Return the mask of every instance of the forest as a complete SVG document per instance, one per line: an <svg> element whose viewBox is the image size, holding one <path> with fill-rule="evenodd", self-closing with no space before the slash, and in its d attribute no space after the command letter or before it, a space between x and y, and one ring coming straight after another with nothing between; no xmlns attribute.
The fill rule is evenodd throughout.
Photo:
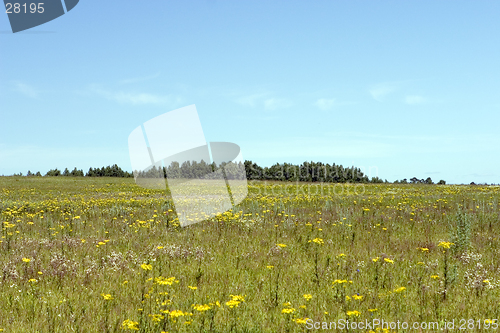
<svg viewBox="0 0 500 333"><path fill-rule="evenodd" d="M345 183L390 183L386 180L383 180L377 176L369 178L360 168L352 166L348 167L333 163L311 162L306 161L299 165L288 163L277 163L269 167L263 167L251 161L223 163L219 165L207 163L202 160L200 161L171 162L168 167L160 166L153 166L145 170L125 171L116 164L99 168L90 168L86 173L82 170L75 167L71 172L67 167L62 171L56 168L48 171L44 176L94 177L116 177L129 178L133 177L150 178L160 178L209 179L217 177L217 171L222 170L226 179L242 179L246 176L247 180L306 182ZM405 179L393 181L396 184L434 184L431 178L423 179L414 177L409 180ZM40 172L33 173L29 170L25 176L43 176ZM437 184L441 185L446 184L445 180L440 180ZM24 176L21 173L13 176Z"/></svg>

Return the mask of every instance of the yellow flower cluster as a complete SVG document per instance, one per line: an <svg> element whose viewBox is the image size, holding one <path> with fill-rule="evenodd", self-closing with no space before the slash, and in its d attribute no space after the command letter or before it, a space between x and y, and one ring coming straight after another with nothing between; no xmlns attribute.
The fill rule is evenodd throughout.
<svg viewBox="0 0 500 333"><path fill-rule="evenodd" d="M319 238L316 238L312 240L309 240L309 242L313 242L320 245L323 245L324 243L323 239Z"/></svg>
<svg viewBox="0 0 500 333"><path fill-rule="evenodd" d="M226 302L226 305L231 308L236 307L238 307L240 303L245 301L244 297L239 295L231 295L231 299L232 298L230 301Z"/></svg>
<svg viewBox="0 0 500 333"><path fill-rule="evenodd" d="M204 312L209 310L212 308L209 305L205 304L204 305L196 304L197 305L192 305L192 307L196 310L200 312Z"/></svg>
<svg viewBox="0 0 500 333"><path fill-rule="evenodd" d="M155 322L159 322L164 319L164 316L160 314L155 314L151 315L150 313L149 317L151 317L154 323Z"/></svg>
<svg viewBox="0 0 500 333"><path fill-rule="evenodd" d="M448 249L453 245L455 244L451 242L441 242L437 245L440 247L445 248L443 249Z"/></svg>
<svg viewBox="0 0 500 333"><path fill-rule="evenodd" d="M113 298L110 294L106 294L102 293L101 295L104 299L105 300L112 300Z"/></svg>
<svg viewBox="0 0 500 333"><path fill-rule="evenodd" d="M172 319L174 319L178 317L184 316L191 315L191 313L180 311L182 310L172 310L174 311L170 311L169 314Z"/></svg>
<svg viewBox="0 0 500 333"><path fill-rule="evenodd" d="M144 270L152 270L152 265L150 264L141 264L141 268Z"/></svg>
<svg viewBox="0 0 500 333"><path fill-rule="evenodd" d="M283 310L282 308L282 313L287 314L291 314L295 312L295 308L293 308L291 307L291 303L289 302L287 302L283 304L284 306Z"/></svg>
<svg viewBox="0 0 500 333"><path fill-rule="evenodd" d="M348 280L343 280L337 279L333 281L332 284L334 285L338 284L351 283L351 284L353 283L352 280L346 281Z"/></svg>
<svg viewBox="0 0 500 333"><path fill-rule="evenodd" d="M126 320L122 322L122 329L137 330L139 330L140 329L136 326L140 323L136 322L132 321L133 320L126 319Z"/></svg>
<svg viewBox="0 0 500 333"><path fill-rule="evenodd" d="M174 277L167 278L160 276L156 278L155 277L155 282L160 285L171 285L175 282L178 283L179 281Z"/></svg>
<svg viewBox="0 0 500 333"><path fill-rule="evenodd" d="M394 292L399 293L400 293L406 290L406 287L400 287L396 289L395 288Z"/></svg>
<svg viewBox="0 0 500 333"><path fill-rule="evenodd" d="M308 322L306 321L310 318L295 318L297 319L293 319L293 321L300 325L304 325Z"/></svg>

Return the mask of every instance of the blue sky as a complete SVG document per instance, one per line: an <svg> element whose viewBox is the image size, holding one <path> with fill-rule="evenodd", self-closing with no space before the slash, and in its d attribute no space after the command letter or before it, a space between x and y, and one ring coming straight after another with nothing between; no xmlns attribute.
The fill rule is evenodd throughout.
<svg viewBox="0 0 500 333"><path fill-rule="evenodd" d="M265 166L280 162L300 163L308 160L362 167L368 175L390 180L415 177L458 183L481 182L500 183L500 26L498 1L245 1L104 1L82 0L72 11L57 19L24 32L12 34L6 13L0 15L0 174L70 168L88 169L117 163L124 169L131 170L127 138L133 129L150 119L169 111L192 104L196 105L207 141L227 141L239 144L244 158Z"/></svg>

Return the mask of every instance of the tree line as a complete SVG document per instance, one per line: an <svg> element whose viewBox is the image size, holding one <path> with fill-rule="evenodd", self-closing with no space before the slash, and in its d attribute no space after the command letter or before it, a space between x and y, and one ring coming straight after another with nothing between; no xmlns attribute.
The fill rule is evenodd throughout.
<svg viewBox="0 0 500 333"><path fill-rule="evenodd" d="M434 184L434 183L430 177L426 178L425 180L423 179L419 179L415 177L412 177L409 182L405 177L405 179L399 180L394 181L394 184L430 184L428 185ZM440 185L444 185L447 183L443 180L441 180L436 184Z"/></svg>
<svg viewBox="0 0 500 333"><path fill-rule="evenodd" d="M327 182L343 183L347 182L358 183L367 183L371 181L368 176L364 175L360 168L353 167L344 167L340 165L317 162L304 162L300 165L285 163L281 164L277 163L270 167L262 167L248 160L244 162L246 174L248 180L265 180L288 181ZM375 182L381 181L377 176L371 179Z"/></svg>
<svg viewBox="0 0 500 333"><path fill-rule="evenodd" d="M224 162L218 165L214 163L209 164L202 160L200 162L194 161L186 161L181 164L178 162L173 162L167 167L158 167L154 166L146 171L134 171L135 175L142 178L154 178L163 177L167 178L198 179L214 179L219 178L223 175L229 179L238 179L242 180L245 179L245 166L242 162L236 163L232 162L226 163Z"/></svg>
<svg viewBox="0 0 500 333"><path fill-rule="evenodd" d="M133 173L128 172L123 170L116 164L100 168L89 168L86 174L82 169L77 169L76 167L71 171L67 168L63 171L56 168L48 171L44 176L53 176L51 177L59 176L82 177L121 177L125 178L134 177ZM26 176L34 176L41 177L42 175L40 172L32 173L29 169ZM21 176L23 174L18 174Z"/></svg>
<svg viewBox="0 0 500 333"><path fill-rule="evenodd" d="M359 167L345 167L341 165L318 162L305 162L301 164L277 163L269 167L262 167L251 161L222 163L218 165L203 161L198 161L172 162L168 167L154 166L146 170L136 170L132 172L125 171L116 164L99 168L90 168L85 174L83 170L75 168L71 171L66 167L63 172L56 168L48 171L44 176L91 177L115 177L130 178L135 176L142 178L156 178L160 177L169 178L200 179L208 179L220 177L222 171L226 179L244 179L251 180L316 182L335 183L390 183L378 177L369 178ZM429 176L426 180L414 177L409 180L405 179L393 181L396 184L435 184ZM33 173L29 170L25 176L42 176L41 172ZM446 184L445 180L441 180L436 184ZM14 176L22 176L21 173Z"/></svg>

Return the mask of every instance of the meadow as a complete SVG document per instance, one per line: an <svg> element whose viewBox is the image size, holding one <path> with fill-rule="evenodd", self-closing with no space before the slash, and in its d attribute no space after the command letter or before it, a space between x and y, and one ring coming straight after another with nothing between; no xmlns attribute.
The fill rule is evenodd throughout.
<svg viewBox="0 0 500 333"><path fill-rule="evenodd" d="M388 321L435 322L474 320L473 328L466 322L466 332L492 330L500 316L500 186L482 186L373 184L321 184L250 181L248 197L232 210L205 221L181 228L172 203L163 190L142 189L129 178L53 177L0 177L0 209L2 228L0 251L1 272L0 329L4 332L301 332L308 331L307 322L362 321L378 318ZM356 331L410 331L399 329L373 330Z"/></svg>

